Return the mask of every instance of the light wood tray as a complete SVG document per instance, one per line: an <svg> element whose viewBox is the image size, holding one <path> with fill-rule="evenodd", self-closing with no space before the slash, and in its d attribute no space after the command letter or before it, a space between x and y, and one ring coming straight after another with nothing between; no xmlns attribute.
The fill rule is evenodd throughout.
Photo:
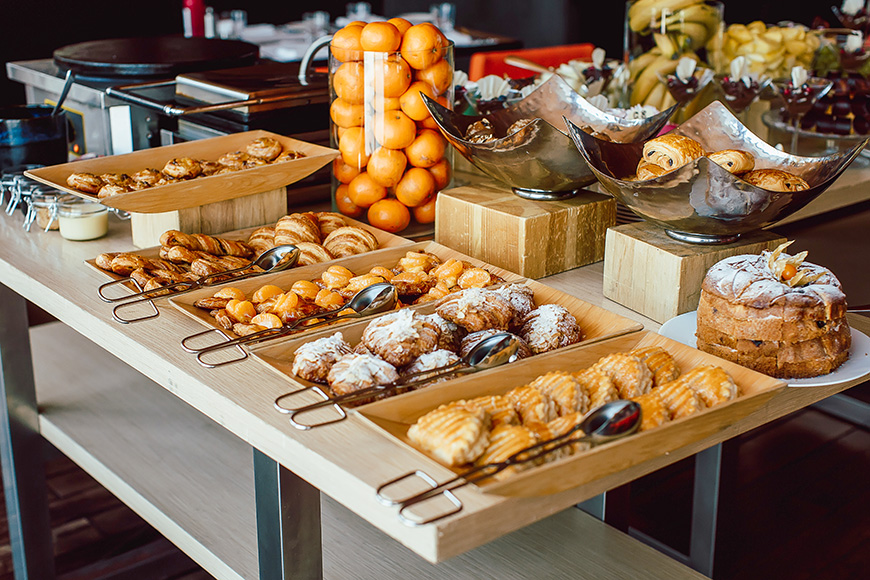
<svg viewBox="0 0 870 580"><path fill-rule="evenodd" d="M133 152L126 154L60 164L25 172L26 176L62 191L121 210L142 213L158 213L190 208L273 190L299 181L329 163L338 155L338 151L261 130L256 130ZM96 196L70 188L65 182L71 173L86 172L98 175L106 173L132 173L147 168L162 169L169 160L180 156L214 161L226 153L244 149L247 144L260 137L271 137L281 142L284 147L304 153L303 158L223 174L209 176L117 195L100 200Z"/></svg>
<svg viewBox="0 0 870 580"><path fill-rule="evenodd" d="M651 332L644 331L590 344L580 348L554 351L489 371L485 381L472 375L360 407L354 411L385 436L414 450L407 438L407 430L419 417L444 403L485 395L502 394L547 372L557 370L573 372L587 368L609 353L626 351L643 346L660 345L672 354L683 371L705 364L717 365L725 369L734 379L740 390L740 396L731 401L644 432L527 470L507 478L478 486L481 491L504 496L527 497L555 494L619 472L708 437L756 411L778 391L786 386L785 382L718 358ZM432 474L441 472L446 468L422 452L415 450L420 459L419 465L410 466L410 470L419 469Z"/></svg>
<svg viewBox="0 0 870 580"><path fill-rule="evenodd" d="M642 329L642 324L616 314L533 280L527 279L521 282L534 290L534 300L537 305L548 304L558 304L565 307L577 320L584 334L584 338L581 342L559 349L559 352L576 348L583 345L630 333L635 333ZM282 375L301 386L311 386L315 384L298 377L292 371L292 363L296 349L310 341L333 334L337 330L331 325L321 330L310 332L301 337L296 336L262 343L250 347L251 354ZM340 329L344 338L352 345L358 344L363 332L370 321L364 320L342 325ZM435 312L435 301L411 307L424 314ZM511 368L545 355L537 355L512 363ZM482 380L490 371L481 371L473 376L478 380ZM426 389L439 387L449 381L425 387ZM317 397L311 394L308 402L317 402Z"/></svg>

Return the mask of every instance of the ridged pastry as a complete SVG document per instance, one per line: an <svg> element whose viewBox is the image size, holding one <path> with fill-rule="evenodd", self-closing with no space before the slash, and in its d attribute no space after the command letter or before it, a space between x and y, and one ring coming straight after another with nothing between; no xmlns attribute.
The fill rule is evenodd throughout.
<svg viewBox="0 0 870 580"><path fill-rule="evenodd" d="M362 334L361 341L375 354L397 367L406 365L419 356L435 349L438 343L438 329L434 324L412 309L402 309L374 319L366 327Z"/></svg>
<svg viewBox="0 0 870 580"><path fill-rule="evenodd" d="M498 329L489 329L467 334L460 343L458 354L463 357L467 356L470 351L481 341L496 334L506 332ZM518 360L532 356L534 354L531 350L526 342L522 338L517 335L513 335L518 343L517 356Z"/></svg>
<svg viewBox="0 0 870 580"><path fill-rule="evenodd" d="M367 230L354 226L342 226L330 232L323 241L323 245L336 257L343 257L358 254L375 250L380 246L376 236Z"/></svg>
<svg viewBox="0 0 870 580"><path fill-rule="evenodd" d="M482 408L489 414L493 428L502 424L519 424L520 419L512 400L502 395L486 395L464 401L468 405L473 405Z"/></svg>
<svg viewBox="0 0 870 580"><path fill-rule="evenodd" d="M568 433L583 421L585 416L583 413L575 412L557 418L549 422L547 426L553 438L562 436ZM546 456L546 461L551 461L572 453L591 448L590 444L586 442L576 442ZM570 439L580 438L584 435L583 431L578 429L570 437Z"/></svg>
<svg viewBox="0 0 870 580"><path fill-rule="evenodd" d="M599 407L604 404L619 399L619 392L613 380L608 375L593 367L576 373L575 376L581 384L586 390L589 396L589 408L594 409Z"/></svg>
<svg viewBox="0 0 870 580"><path fill-rule="evenodd" d="M247 145L245 150L248 155L270 161L278 157L283 152L283 147L280 142L273 138L269 137L262 137L253 141Z"/></svg>
<svg viewBox="0 0 870 580"><path fill-rule="evenodd" d="M738 394L738 388L733 379L723 368L715 366L703 366L694 368L677 379L694 391L708 408L736 398Z"/></svg>
<svg viewBox="0 0 870 580"><path fill-rule="evenodd" d="M395 367L382 359L372 355L351 353L339 358L331 367L327 375L327 382L334 395L342 395L352 393L370 387L389 384L397 380L399 376Z"/></svg>
<svg viewBox="0 0 870 580"><path fill-rule="evenodd" d="M755 166L755 158L751 153L741 150L728 149L710 153L707 156L710 160L719 165L731 173L736 174L741 174L753 170Z"/></svg>
<svg viewBox="0 0 870 580"><path fill-rule="evenodd" d="M506 393L505 397L512 401L517 412L521 418L523 423L533 421L546 423L558 416L555 402L550 397L533 387L527 385L515 388Z"/></svg>
<svg viewBox="0 0 870 580"><path fill-rule="evenodd" d="M641 396L630 398L641 406L641 423L639 427L640 431L648 430L662 425L670 420L670 413L661 398L656 388Z"/></svg>
<svg viewBox="0 0 870 580"><path fill-rule="evenodd" d="M222 256L226 255L247 258L253 256L253 250L246 242L235 240L230 240L202 234L187 234L177 230L168 230L160 236L160 243L162 247L180 246L197 251L202 251L215 256Z"/></svg>
<svg viewBox="0 0 870 580"><path fill-rule="evenodd" d="M338 229L347 225L346 221L342 214L334 212L317 212L314 214L320 230L321 238L325 240L329 234Z"/></svg>
<svg viewBox="0 0 870 580"><path fill-rule="evenodd" d="M676 379L680 373L679 367L671 354L666 350L659 346L651 346L633 350L629 352L642 360L648 367L653 374L653 386L657 386Z"/></svg>
<svg viewBox="0 0 870 580"><path fill-rule="evenodd" d="M515 313L509 324L509 329L518 329L524 319L536 306L534 299L534 290L525 284L516 283L512 283L492 289L497 293L507 300L513 308Z"/></svg>
<svg viewBox="0 0 870 580"><path fill-rule="evenodd" d="M627 398L636 397L644 394L652 388L652 382L653 375L649 368L639 357L625 353L613 353L602 358L593 367L609 376L613 381L619 393L621 398Z"/></svg>
<svg viewBox="0 0 870 580"><path fill-rule="evenodd" d="M663 168L658 165L642 160L641 160L637 166L636 175L636 181L647 181L661 176L669 172L669 170Z"/></svg>
<svg viewBox="0 0 870 580"><path fill-rule="evenodd" d="M67 179L67 183L70 187L86 193L97 194L106 183L96 174L80 172L71 174Z"/></svg>
<svg viewBox="0 0 870 580"><path fill-rule="evenodd" d="M315 220L305 214L295 213L281 217L275 226L276 238L276 244L281 245L286 243L293 244L300 242L306 242L321 243L320 230Z"/></svg>
<svg viewBox="0 0 870 580"><path fill-rule="evenodd" d="M344 338L341 332L337 332L332 335L305 343L295 350L292 366L292 372L301 378L308 381L325 384L330 369L340 358L352 352L350 344Z"/></svg>
<svg viewBox="0 0 870 580"><path fill-rule="evenodd" d="M311 265L312 264L326 262L334 259L334 257L326 248L319 244L310 242L295 242L294 245L298 248L300 252L297 264L299 266Z"/></svg>
<svg viewBox="0 0 870 580"><path fill-rule="evenodd" d="M423 316L435 325L439 331L438 349L446 349L458 353L460 352L460 345L467 332L464 328L441 317L441 316L435 313Z"/></svg>
<svg viewBox="0 0 870 580"><path fill-rule="evenodd" d="M162 170L164 174L177 179L189 179L197 177L202 173L202 167L199 161L188 157L170 159L165 165Z"/></svg>
<svg viewBox="0 0 870 580"><path fill-rule="evenodd" d="M691 415L703 409L703 403L697 393L691 389L682 381L679 379L654 388L659 397L668 411L670 418L674 420Z"/></svg>
<svg viewBox="0 0 870 580"><path fill-rule="evenodd" d="M584 413L588 411L589 397L584 387L572 374L561 371L551 371L534 379L528 386L538 389L547 395L556 403L558 415L565 415L577 412Z"/></svg>
<svg viewBox="0 0 870 580"><path fill-rule="evenodd" d="M510 457L534 445L539 441L539 437L530 429L521 425L508 425L504 424L496 427L489 434L489 444L480 457L475 461L479 465L502 462ZM514 473L528 469L535 465L531 462L515 464L495 474L495 479L502 479Z"/></svg>
<svg viewBox="0 0 870 580"><path fill-rule="evenodd" d="M511 304L500 295L491 290L479 288L469 288L449 295L440 301L435 310L440 316L465 328L470 332L474 332L486 329L495 329L506 330L513 317L514 312Z"/></svg>
<svg viewBox="0 0 870 580"><path fill-rule="evenodd" d="M556 304L544 304L531 311L521 322L521 327L518 333L529 345L532 351L537 354L574 344L582 340L583 334L574 316L563 306Z"/></svg>
<svg viewBox="0 0 870 580"><path fill-rule="evenodd" d="M643 147L643 159L668 171L675 170L706 154L703 148L697 141L688 137L671 132L652 139L646 142Z"/></svg>
<svg viewBox="0 0 870 580"><path fill-rule="evenodd" d="M489 431L490 423L488 413L479 407L452 404L443 405L421 417L408 429L407 435L410 442L444 464L451 466L457 466L473 462L482 454L489 444Z"/></svg>
<svg viewBox="0 0 870 580"><path fill-rule="evenodd" d="M805 190L809 188L809 184L800 177L787 172L775 169L758 169L749 172L741 176L744 181L763 189L776 192L791 192Z"/></svg>

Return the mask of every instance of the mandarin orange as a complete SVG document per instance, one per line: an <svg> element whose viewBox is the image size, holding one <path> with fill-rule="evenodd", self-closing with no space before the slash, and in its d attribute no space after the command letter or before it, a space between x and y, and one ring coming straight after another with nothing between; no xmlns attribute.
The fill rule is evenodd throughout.
<svg viewBox="0 0 870 580"><path fill-rule="evenodd" d="M366 24L360 35L360 43L364 51L381 52L395 52L400 48L402 40L402 34L394 24L384 21L377 21Z"/></svg>
<svg viewBox="0 0 870 580"><path fill-rule="evenodd" d="M413 120L400 110L388 110L376 116L374 120L374 128L375 138L378 143L383 146L392 149L403 149L412 143L416 136L416 126Z"/></svg>
<svg viewBox="0 0 870 580"><path fill-rule="evenodd" d="M346 26L335 33L330 43L331 54L339 61L344 62L362 60L362 47L360 42L360 38L363 27L363 23L351 23Z"/></svg>
<svg viewBox="0 0 870 580"><path fill-rule="evenodd" d="M402 111L412 119L416 121L421 121L430 116L429 110L424 103L421 94L424 94L435 100L436 95L429 84L421 81L414 81L400 98Z"/></svg>
<svg viewBox="0 0 870 580"><path fill-rule="evenodd" d="M405 170L408 161L404 153L400 150L391 149L384 147L379 147L371 156L367 168L369 175L378 183L388 188L395 187L399 182Z"/></svg>
<svg viewBox="0 0 870 580"><path fill-rule="evenodd" d="M347 194L349 199L356 205L362 208L366 208L378 201L384 199L387 195L386 187L378 183L366 172L362 172L349 183Z"/></svg>
<svg viewBox="0 0 870 580"><path fill-rule="evenodd" d="M430 23L422 23L413 26L406 30L402 38L401 47L402 56L413 69L420 70L430 67L442 58L443 38L439 30Z"/></svg>
<svg viewBox="0 0 870 580"><path fill-rule="evenodd" d="M437 192L424 204L414 207L411 210L414 220L418 223L425 224L434 222L436 218L436 203L438 196Z"/></svg>
<svg viewBox="0 0 870 580"><path fill-rule="evenodd" d="M428 83L436 95L444 93L451 85L453 78L453 70L448 60L442 59L433 65L427 68L418 71L414 74L416 80Z"/></svg>
<svg viewBox="0 0 870 580"><path fill-rule="evenodd" d="M348 195L348 185L343 183L337 187L335 193L335 204L338 211L344 215L355 218L361 216L364 212L364 208L359 207L351 201Z"/></svg>
<svg viewBox="0 0 870 580"><path fill-rule="evenodd" d="M366 136L363 127L351 127L344 130L340 138L338 148L345 163L353 167L360 169L364 167L368 163L369 155L366 146Z"/></svg>
<svg viewBox="0 0 870 580"><path fill-rule="evenodd" d="M397 56L382 60L379 64L375 64L377 72L375 74L375 90L385 97L390 98L400 97L408 88L412 81L411 69L408 65L402 58Z"/></svg>
<svg viewBox="0 0 870 580"><path fill-rule="evenodd" d="M395 188L396 199L408 207L414 207L426 203L435 192L435 180L431 173L423 168L411 167L404 175Z"/></svg>
<svg viewBox="0 0 870 580"><path fill-rule="evenodd" d="M439 191L445 188L450 182L452 174L452 168L447 158L442 158L439 162L428 168L429 171L432 175L435 181L436 191Z"/></svg>
<svg viewBox="0 0 870 580"><path fill-rule="evenodd" d="M409 225L411 216L408 208L396 199L387 198L378 201L369 207L367 213L367 217L370 224L374 226L389 232L396 233L403 230Z"/></svg>
<svg viewBox="0 0 870 580"><path fill-rule="evenodd" d="M360 169L352 166L344 162L342 157L338 156L334 160L332 165L333 169L333 174L340 183L347 184L355 177L360 173Z"/></svg>
<svg viewBox="0 0 870 580"><path fill-rule="evenodd" d="M402 36L413 24L405 18L398 17L393 17L386 21L396 26Z"/></svg>
<svg viewBox="0 0 870 580"><path fill-rule="evenodd" d="M409 163L416 167L426 168L431 167L440 161L444 156L446 146L446 142L439 132L429 129L422 129L417 135L414 141L404 150Z"/></svg>
<svg viewBox="0 0 870 580"><path fill-rule="evenodd" d="M330 117L335 124L340 127L362 126L364 122L364 106L361 104L352 104L340 98L335 98L330 106Z"/></svg>
<svg viewBox="0 0 870 580"><path fill-rule="evenodd" d="M343 64L336 70L332 77L333 89L338 97L346 101L351 104L360 105L364 103L365 90L364 77L364 67L362 62L350 61Z"/></svg>

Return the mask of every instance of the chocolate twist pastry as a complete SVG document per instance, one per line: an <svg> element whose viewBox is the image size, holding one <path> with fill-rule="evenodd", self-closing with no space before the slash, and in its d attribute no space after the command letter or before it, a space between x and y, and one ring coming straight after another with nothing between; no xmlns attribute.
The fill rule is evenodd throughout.
<svg viewBox="0 0 870 580"><path fill-rule="evenodd" d="M254 255L253 248L245 242L225 239L202 234L186 234L177 230L168 230L161 235L160 242L162 246L182 246L192 250L203 251L216 256L228 255L248 258Z"/></svg>
<svg viewBox="0 0 870 580"><path fill-rule="evenodd" d="M740 150L728 149L711 153L707 155L710 160L724 168L731 173L736 174L741 174L753 170L755 165L755 158L750 152Z"/></svg>
<svg viewBox="0 0 870 580"><path fill-rule="evenodd" d="M700 157L706 155L703 147L695 140L685 136L673 133L668 133L645 142L643 149L643 158L648 162L661 167L667 171L671 171L683 166Z"/></svg>

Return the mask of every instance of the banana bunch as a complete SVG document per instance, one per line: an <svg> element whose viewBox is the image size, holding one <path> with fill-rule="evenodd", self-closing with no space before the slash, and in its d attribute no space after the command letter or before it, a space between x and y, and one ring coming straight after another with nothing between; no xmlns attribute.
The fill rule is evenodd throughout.
<svg viewBox="0 0 870 580"><path fill-rule="evenodd" d="M658 46L657 46L629 62L629 76L632 86L630 100L632 106L637 105L652 106L660 111L668 108L676 102L661 79L675 73L679 60L673 53L667 54ZM688 57L700 62L699 58L695 53L690 52L679 55L681 57Z"/></svg>
<svg viewBox="0 0 870 580"><path fill-rule="evenodd" d="M799 25L785 27L769 26L758 20L749 24L730 24L725 31L721 47L722 61L725 65L738 56L745 56L751 73L764 74L774 78L788 76L793 66L799 65L810 70L814 55L820 44L818 35Z"/></svg>
<svg viewBox="0 0 870 580"><path fill-rule="evenodd" d="M630 6L627 17L630 29L635 33L641 35L653 34L656 45L668 56L702 49L722 31L722 15L717 9L701 0L639 0Z"/></svg>

